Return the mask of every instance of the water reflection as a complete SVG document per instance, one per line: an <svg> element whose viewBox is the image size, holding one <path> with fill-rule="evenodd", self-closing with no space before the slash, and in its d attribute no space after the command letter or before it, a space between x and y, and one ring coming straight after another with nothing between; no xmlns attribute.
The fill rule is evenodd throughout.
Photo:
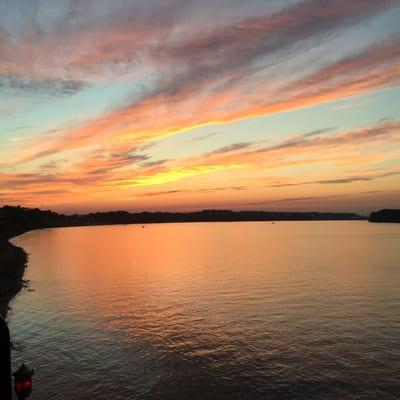
<svg viewBox="0 0 400 400"><path fill-rule="evenodd" d="M399 302L400 229L399 225L374 225L363 222L287 222L278 224L260 223L169 224L165 225L93 227L56 229L33 232L15 240L31 254L28 277L35 292L23 292L14 303L11 324L15 340L26 345L24 352L14 354L16 364L22 359L29 360L36 370L33 399L56 398L63 399L177 399L352 399L361 398L392 399L399 382L396 371L400 368L397 340L400 334L398 311Z"/></svg>

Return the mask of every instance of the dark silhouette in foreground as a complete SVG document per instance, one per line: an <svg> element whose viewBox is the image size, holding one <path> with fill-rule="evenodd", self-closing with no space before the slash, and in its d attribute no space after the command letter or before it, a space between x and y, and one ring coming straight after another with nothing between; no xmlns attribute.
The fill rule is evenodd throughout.
<svg viewBox="0 0 400 400"><path fill-rule="evenodd" d="M6 240L0 240L0 316L6 317L9 303L16 294L24 287L25 283L23 277L27 262L27 255L23 249L13 245Z"/></svg>
<svg viewBox="0 0 400 400"><path fill-rule="evenodd" d="M0 398L3 400L12 400L11 381L11 363L10 340L10 334L9 329L6 323L0 315Z"/></svg>
<svg viewBox="0 0 400 400"><path fill-rule="evenodd" d="M369 217L369 222L373 222L392 223L400 223L400 209L385 209L374 212L372 212Z"/></svg>

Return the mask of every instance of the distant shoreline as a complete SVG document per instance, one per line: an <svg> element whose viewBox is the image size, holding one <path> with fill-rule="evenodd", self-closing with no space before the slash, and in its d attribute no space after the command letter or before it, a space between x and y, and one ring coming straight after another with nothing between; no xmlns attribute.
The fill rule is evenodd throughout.
<svg viewBox="0 0 400 400"><path fill-rule="evenodd" d="M368 221L372 223L400 223L400 209L384 209L374 212L372 212L369 217Z"/></svg>

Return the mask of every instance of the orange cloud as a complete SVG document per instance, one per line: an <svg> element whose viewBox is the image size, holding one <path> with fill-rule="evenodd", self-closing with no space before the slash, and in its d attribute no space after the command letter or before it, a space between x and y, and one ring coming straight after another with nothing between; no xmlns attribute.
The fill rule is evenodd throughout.
<svg viewBox="0 0 400 400"><path fill-rule="evenodd" d="M318 177L312 183L323 185L327 182L341 182L340 180L364 182L370 181L359 174L342 172L344 167L359 165L367 172L365 165L373 165L395 157L398 152L398 147L392 146L391 150L379 150L381 146L386 146L391 143L398 143L400 132L400 122L395 120L344 132L333 133L329 130L323 130L319 133L295 136L280 143L262 147L257 143L258 148L248 150L246 146L230 146L217 149L213 152L194 157L171 161L154 166L147 166L148 156L133 149L121 147L113 152L97 150L78 162L52 170L51 165L40 173L0 174L0 194L3 199L10 199L12 195L16 201L21 200L47 197L52 203L67 199L79 201L83 199L112 198L123 193L140 193L141 187L179 183L185 178L193 178L207 175L208 189L212 184L213 173L235 171L235 182L239 186L246 186L251 176L252 182L251 187L253 191L261 187L271 186L271 181L265 181L265 173L285 168L307 166L315 164L332 166L325 172L325 178L316 169ZM272 184L281 186L298 184L299 179L287 178L276 180ZM340 147L340 154L332 154L331 147ZM336 168L335 177L331 175ZM368 151L372 146L375 151Z"/></svg>
<svg viewBox="0 0 400 400"><path fill-rule="evenodd" d="M212 173L218 171L230 169L240 168L240 164L218 164L216 165L207 165L187 167L174 167L161 171L157 172L154 174L144 175L131 179L123 180L119 180L111 182L111 185L116 186L120 188L124 187L149 186L174 182L189 177L199 175Z"/></svg>
<svg viewBox="0 0 400 400"><path fill-rule="evenodd" d="M61 22L50 34L34 25L15 35L0 27L0 84L20 90L39 90L55 95L76 94L94 82L99 85L108 80L142 82L141 68L147 71L146 79L141 88L117 108L113 105L100 116L50 134L36 133L31 139L9 142L2 148L0 170L8 172L0 175L0 198L32 200L47 195L52 202L63 198L79 199L135 192L146 186L176 184L187 177L212 179L216 172L227 173L231 170L248 177L265 170L270 171L290 166L299 168L314 164L329 165L339 173L337 180L348 179L342 171L351 163L368 164L384 160L385 153L395 153L396 149L386 149L384 145L398 144L400 128L398 120L347 132L304 135L267 146L250 142L226 143L212 151L189 158L153 160L144 148L157 140L208 125L225 124L241 120L315 105L360 94L400 83L400 36L393 35L384 42L377 42L364 47L351 43L352 54L348 51L340 58L338 53L300 71L296 68L297 56L308 51L315 43L331 34L399 5L396 0L324 1L310 0L292 4L274 13L213 25L181 19L169 6L157 6L158 24L154 23L153 14L144 12L133 16L135 9L113 8L102 19L88 9L81 25L79 20L70 24ZM176 0L183 7L190 7L190 1ZM54 168L54 163L61 159L70 159ZM341 154L329 154L334 149Z"/></svg>
<svg viewBox="0 0 400 400"><path fill-rule="evenodd" d="M266 101L265 93L269 91L268 82L260 81L257 93L251 92L245 97L240 95L246 82L241 81L228 87L202 92L208 84L223 83L230 79L230 75L219 78L214 78L209 82L192 83L186 87L181 87L177 93L159 92L148 96L148 98L79 127L50 138L46 136L33 139L29 146L18 147L18 143L14 144L16 155L14 159L17 164L48 156L54 153L90 146L96 146L102 143L108 145L128 143L133 147L168 136L180 133L201 126L213 124L224 124L243 119L291 110L356 95L400 82L399 53L400 40L395 39L386 45L374 46L357 55L346 58L333 65L323 68L312 74L279 88L279 92L272 92Z"/></svg>

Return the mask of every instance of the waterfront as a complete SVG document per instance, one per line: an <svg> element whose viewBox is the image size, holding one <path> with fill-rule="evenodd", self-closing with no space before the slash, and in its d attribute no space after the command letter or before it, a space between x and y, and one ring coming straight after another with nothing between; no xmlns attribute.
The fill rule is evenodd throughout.
<svg viewBox="0 0 400 400"><path fill-rule="evenodd" d="M400 260L400 225L371 225L363 221L350 222L278 222L169 224L93 227L49 229L31 232L13 240L31 255L25 277L30 280L30 291L24 290L15 300L9 317L14 341L24 349L13 353L14 366L24 359L36 370L32 399L56 398L65 399L185 399L393 399L399 384L400 356L397 343L400 332L399 304Z"/></svg>

